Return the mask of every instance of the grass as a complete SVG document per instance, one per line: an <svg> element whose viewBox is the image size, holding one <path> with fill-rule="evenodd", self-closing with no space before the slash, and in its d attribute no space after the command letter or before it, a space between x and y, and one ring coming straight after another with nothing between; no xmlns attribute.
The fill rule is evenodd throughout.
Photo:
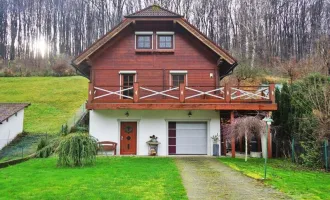
<svg viewBox="0 0 330 200"><path fill-rule="evenodd" d="M269 159L267 167L267 179L264 184L270 185L287 194L291 197L295 199L330 199L330 173L327 173L319 171L312 171L305 169L298 165L292 164L289 160ZM262 179L264 175L264 160L251 158L246 162L242 159L238 158L220 158L221 162L236 170L240 171L244 174L253 178L258 179Z"/></svg>
<svg viewBox="0 0 330 200"><path fill-rule="evenodd" d="M36 159L0 170L0 189L1 199L187 199L186 193L182 184L178 170L172 158L162 158L114 157L98 157L95 165L82 168L62 168L56 167L56 158L40 159Z"/></svg>
<svg viewBox="0 0 330 200"><path fill-rule="evenodd" d="M31 133L55 133L59 132L62 124L66 123L68 119L72 117L80 106L87 100L87 93L88 81L86 78L75 76L77 77L30 77L0 78L0 102L28 102L32 105L25 110L24 131Z"/></svg>

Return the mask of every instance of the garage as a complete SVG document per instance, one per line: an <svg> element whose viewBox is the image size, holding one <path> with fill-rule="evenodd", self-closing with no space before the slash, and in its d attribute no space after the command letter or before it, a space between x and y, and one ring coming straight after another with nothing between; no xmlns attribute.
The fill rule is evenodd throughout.
<svg viewBox="0 0 330 200"><path fill-rule="evenodd" d="M168 154L171 155L207 155L207 122L168 122Z"/></svg>

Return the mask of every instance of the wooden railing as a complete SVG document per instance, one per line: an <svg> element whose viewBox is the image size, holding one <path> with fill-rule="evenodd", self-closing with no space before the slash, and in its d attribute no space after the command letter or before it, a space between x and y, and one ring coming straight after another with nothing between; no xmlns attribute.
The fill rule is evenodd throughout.
<svg viewBox="0 0 330 200"><path fill-rule="evenodd" d="M205 103L209 102L216 103L234 103L245 102L252 103L256 102L271 103L275 103L275 98L274 93L275 87L273 83L268 86L231 86L227 85L219 87L209 86L193 86L182 84L178 87L162 86L157 86L139 85L139 83L134 83L133 87L125 88L118 86L94 87L90 82L89 91L89 102L91 103L95 102L100 103L143 103L147 102L156 103L162 103L166 102L171 103Z"/></svg>

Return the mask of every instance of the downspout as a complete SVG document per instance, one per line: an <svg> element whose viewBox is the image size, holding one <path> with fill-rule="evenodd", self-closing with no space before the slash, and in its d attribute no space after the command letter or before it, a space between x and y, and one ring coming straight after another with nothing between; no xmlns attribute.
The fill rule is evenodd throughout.
<svg viewBox="0 0 330 200"><path fill-rule="evenodd" d="M166 86L165 85L165 69L163 67L163 91L164 91ZM163 94L163 99L165 97Z"/></svg>

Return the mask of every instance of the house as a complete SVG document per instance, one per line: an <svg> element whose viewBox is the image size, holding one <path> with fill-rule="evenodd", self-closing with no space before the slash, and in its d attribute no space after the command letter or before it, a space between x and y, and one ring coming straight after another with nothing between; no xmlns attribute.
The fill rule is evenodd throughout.
<svg viewBox="0 0 330 200"><path fill-rule="evenodd" d="M23 132L24 110L24 109L30 105L29 103L0 103L0 149L1 149L9 143L19 134Z"/></svg>
<svg viewBox="0 0 330 200"><path fill-rule="evenodd" d="M135 13L125 16L124 20L74 59L71 64L90 80L89 86L87 107L90 111L90 134L101 141L112 141L118 143L117 152L121 155L148 155L148 147L147 142L152 134L157 136L160 143L158 150L158 155L191 155L212 155L212 145L211 136L220 134L220 119L226 112L256 110L271 111L277 108L274 97L274 85L259 87L237 87L220 84L220 80L233 71L238 62L228 52L217 45L203 34L180 15L172 12L156 5L152 5Z"/></svg>

